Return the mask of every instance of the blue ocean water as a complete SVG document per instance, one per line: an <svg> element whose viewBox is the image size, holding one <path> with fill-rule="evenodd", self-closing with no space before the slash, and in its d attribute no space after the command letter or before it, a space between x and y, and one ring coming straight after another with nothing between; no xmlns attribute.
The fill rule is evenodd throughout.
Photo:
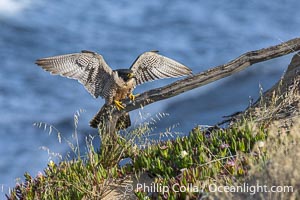
<svg viewBox="0 0 300 200"><path fill-rule="evenodd" d="M78 133L82 139L89 134L96 134L95 130L89 128L88 122L103 104L103 99L93 99L80 84L75 81L56 76L51 76L33 64L37 58L76 52L86 49L95 51L103 55L108 64L114 68L129 67L138 55L144 51L155 50L188 66L196 73L227 62L245 52L269 46L299 36L300 24L299 1L196 1L192 0L182 1L178 0L128 1L101 1L89 0L83 1L61 0L46 1L20 0L0 0L0 147L0 196L15 184L15 180L23 175L27 171L34 175L45 168L50 155L40 147L48 147L51 151L63 154L71 149L65 144L60 144L54 132L50 136L47 131L33 126L33 122L45 122L56 127L68 139L74 131L73 114L80 109L87 110L80 115ZM186 133L197 124L210 125L222 120L222 116L241 110L248 106L249 100L258 98L260 85L266 90L275 83L284 72L291 55L258 64L236 75L188 92L176 97L147 106L141 111L143 115L169 112L169 116L159 121L154 132L160 132L176 124L173 131ZM137 88L136 93L167 84L175 80L163 80L146 84ZM139 111L131 113L134 121L138 121Z"/></svg>

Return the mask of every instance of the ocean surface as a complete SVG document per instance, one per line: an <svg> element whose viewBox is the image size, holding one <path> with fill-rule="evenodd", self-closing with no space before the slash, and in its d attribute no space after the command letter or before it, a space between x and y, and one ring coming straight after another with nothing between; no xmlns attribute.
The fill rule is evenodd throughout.
<svg viewBox="0 0 300 200"><path fill-rule="evenodd" d="M52 76L38 67L34 63L37 58L77 52L85 49L95 51L103 55L107 63L115 69L129 67L139 54L151 50L155 50L188 66L196 73L227 62L248 51L268 47L299 36L300 30L300 2L295 0L285 1L212 1L176 0L126 1L122 0L104 1L88 0L84 1L62 0L45 1L21 0L0 0L0 200L19 179L23 180L23 172L29 172L34 176L45 168L49 159L55 159L57 154L65 155L71 149L65 142L59 143L55 129L49 135L49 127L45 130L32 125L36 122L43 122L53 126L62 133L63 138L71 141L74 130L74 114L81 109L86 110L80 114L77 130L79 139L84 143L85 136L97 134L96 130L90 128L87 123L104 103L103 99L93 99L78 82L57 76ZM185 134L196 125L211 125L222 120L222 116L231 114L246 108L251 100L256 100L259 95L260 87L267 91L282 75L287 66L292 55L290 55L254 65L250 68L233 76L185 93L173 98L152 104L139 111L131 112L134 125L141 123L140 116L155 116L159 113L168 113L167 117L157 121L153 129L153 135L167 130ZM153 82L137 87L135 93L140 93L149 89L159 87L172 82L174 79Z"/></svg>

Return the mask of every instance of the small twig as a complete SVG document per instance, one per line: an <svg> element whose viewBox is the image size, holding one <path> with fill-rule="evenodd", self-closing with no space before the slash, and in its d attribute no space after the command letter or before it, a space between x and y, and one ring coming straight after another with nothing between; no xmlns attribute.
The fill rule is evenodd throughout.
<svg viewBox="0 0 300 200"><path fill-rule="evenodd" d="M233 158L237 157L237 155L230 155L232 156L228 156L213 160L210 161L196 166L199 167L200 167L208 165L212 163L218 162L226 159Z"/></svg>

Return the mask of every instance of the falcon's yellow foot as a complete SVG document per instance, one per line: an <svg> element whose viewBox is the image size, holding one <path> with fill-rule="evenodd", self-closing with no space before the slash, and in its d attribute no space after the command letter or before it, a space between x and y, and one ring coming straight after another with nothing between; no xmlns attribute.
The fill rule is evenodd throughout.
<svg viewBox="0 0 300 200"><path fill-rule="evenodd" d="M129 96L130 100L133 101L135 100L135 95L133 95L132 92Z"/></svg>
<svg viewBox="0 0 300 200"><path fill-rule="evenodd" d="M114 102L117 109L120 110L121 110L125 108L120 101L115 100Z"/></svg>

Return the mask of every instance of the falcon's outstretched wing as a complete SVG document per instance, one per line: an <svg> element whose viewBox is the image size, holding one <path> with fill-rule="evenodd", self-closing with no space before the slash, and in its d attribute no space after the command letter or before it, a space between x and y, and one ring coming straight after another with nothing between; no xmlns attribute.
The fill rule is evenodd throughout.
<svg viewBox="0 0 300 200"><path fill-rule="evenodd" d="M52 74L59 75L69 78L78 80L88 91L92 96L96 98L99 96L104 97L104 92L103 90L105 85L110 79L112 75L112 70L107 64L101 55L94 52L88 51L82 51L81 53L77 53L57 56L47 58L37 59L36 64L40 66L45 70L48 71Z"/></svg>
<svg viewBox="0 0 300 200"><path fill-rule="evenodd" d="M148 81L154 81L152 80L167 78L184 76L185 75L191 75L192 73L191 69L171 59L158 54L157 55L157 51L149 51L151 52L146 52L140 55L135 61L130 68L133 72L135 74L136 80L136 84L138 85Z"/></svg>

